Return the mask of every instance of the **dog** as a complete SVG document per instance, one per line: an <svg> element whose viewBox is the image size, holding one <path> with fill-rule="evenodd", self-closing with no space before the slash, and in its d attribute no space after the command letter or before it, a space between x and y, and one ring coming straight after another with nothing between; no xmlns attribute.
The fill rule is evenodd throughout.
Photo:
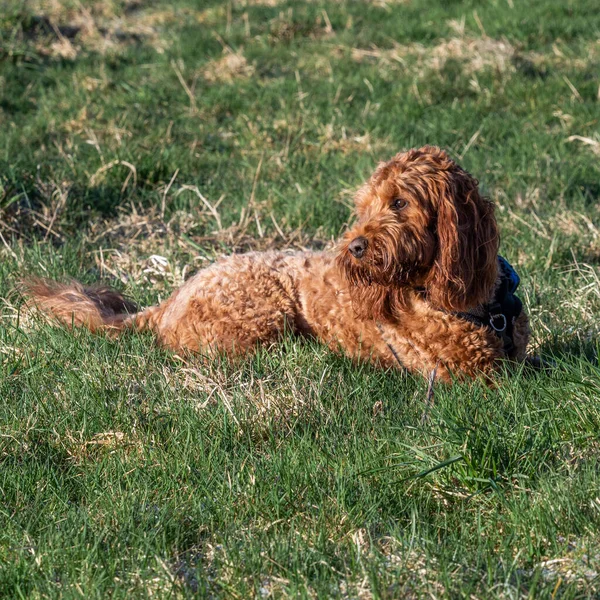
<svg viewBox="0 0 600 600"><path fill-rule="evenodd" d="M200 271L163 303L138 312L134 304L111 288L89 288L75 282L65 285L41 278L25 281L26 302L68 326L78 326L115 335L128 330L151 331L163 346L178 351L235 356L251 353L257 346L275 344L286 331L313 337L356 360L367 360L383 367L397 367L446 380L494 374L505 359L524 361L530 334L528 319L515 292L519 280L511 266L498 254L499 238L493 203L479 193L478 182L438 147L428 146L406 151L379 165L355 196L357 221L333 251L288 254L274 251L229 256Z"/></svg>

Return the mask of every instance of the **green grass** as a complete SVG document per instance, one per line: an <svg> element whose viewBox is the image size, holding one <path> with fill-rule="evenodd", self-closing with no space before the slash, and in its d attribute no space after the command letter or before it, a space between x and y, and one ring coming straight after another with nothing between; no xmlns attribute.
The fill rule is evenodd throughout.
<svg viewBox="0 0 600 600"><path fill-rule="evenodd" d="M598 598L600 586L600 201L600 22L596 1L393 2L191 1L57 0L4 1L0 6L0 414L0 596L8 598L284 597L355 598ZM401 149L426 143L445 146L495 200L502 233L502 252L522 275L521 295L533 322L532 350L557 364L552 373L502 375L493 390L478 382L436 387L433 406L427 407L427 383L420 378L351 364L315 343L293 339L242 363L184 359L158 349L149 336L130 336L113 341L81 331L64 332L21 315L14 283L26 273L110 283L147 305L165 297L190 274L220 254L265 247L320 248L334 240L349 222L351 194L378 163Z"/></svg>

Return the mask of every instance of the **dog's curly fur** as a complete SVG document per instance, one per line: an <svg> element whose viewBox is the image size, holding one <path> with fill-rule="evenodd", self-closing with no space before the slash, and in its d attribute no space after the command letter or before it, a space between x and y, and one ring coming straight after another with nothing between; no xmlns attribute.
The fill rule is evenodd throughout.
<svg viewBox="0 0 600 600"><path fill-rule="evenodd" d="M250 352L259 344L275 343L285 330L313 336L352 357L426 373L437 367L438 377L489 375L505 356L501 341L488 329L468 321L453 313L471 309L491 299L498 281L498 235L492 202L480 195L477 181L437 147L428 146L399 154L379 167L356 195L357 224L344 236L336 252L286 254L275 252L234 255L203 269L160 305L138 312L121 294L106 288L88 288L76 283L64 285L41 279L27 280L25 287L31 303L66 324L117 333L127 329L151 330L166 348L206 353L222 352L232 355ZM529 336L528 317L522 312L514 325L512 359L524 360ZM360 237L365 250L359 258L349 245Z"/></svg>

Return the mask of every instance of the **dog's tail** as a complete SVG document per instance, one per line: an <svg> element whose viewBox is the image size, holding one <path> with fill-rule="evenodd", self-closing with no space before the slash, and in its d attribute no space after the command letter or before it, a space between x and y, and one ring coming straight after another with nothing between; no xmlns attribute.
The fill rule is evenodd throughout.
<svg viewBox="0 0 600 600"><path fill-rule="evenodd" d="M151 307L139 313L136 305L119 292L108 287L87 287L75 281L65 284L42 278L29 278L21 282L21 289L26 299L27 309L37 309L47 316L52 317L68 327L84 327L93 332L105 331L110 334L115 335L126 329L140 331L154 328L158 317L159 306Z"/></svg>

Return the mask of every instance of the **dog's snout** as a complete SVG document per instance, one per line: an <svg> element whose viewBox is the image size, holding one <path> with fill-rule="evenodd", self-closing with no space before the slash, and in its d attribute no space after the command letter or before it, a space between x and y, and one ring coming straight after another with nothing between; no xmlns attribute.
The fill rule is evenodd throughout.
<svg viewBox="0 0 600 600"><path fill-rule="evenodd" d="M348 247L348 249L352 255L356 258L362 258L366 251L368 246L368 240L364 237L360 236L351 241Z"/></svg>

